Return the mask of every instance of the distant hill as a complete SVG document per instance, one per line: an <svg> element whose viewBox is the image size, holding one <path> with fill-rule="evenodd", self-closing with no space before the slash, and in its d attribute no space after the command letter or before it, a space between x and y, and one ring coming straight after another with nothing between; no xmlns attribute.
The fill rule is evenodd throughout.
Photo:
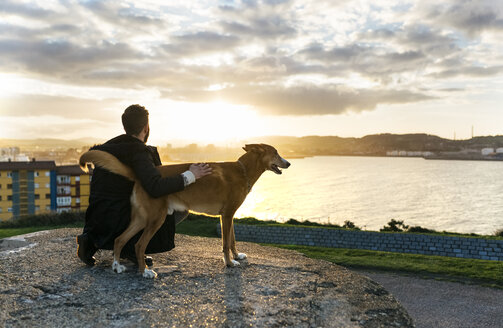
<svg viewBox="0 0 503 328"><path fill-rule="evenodd" d="M7 147L20 147L23 151L38 150L52 150L56 149L81 148L85 146L93 145L99 143L103 142L105 140L94 138L84 138L69 140L59 139L45 138L43 139L0 139L0 148Z"/></svg>
<svg viewBox="0 0 503 328"><path fill-rule="evenodd" d="M478 151L483 148L488 147L496 148L503 147L503 136L491 136L477 137L465 140L457 140L445 139L434 135L422 134L377 134L365 136L361 138L344 138L336 136L308 136L302 137L280 136L269 136L253 138L243 141L240 146L235 146L236 150L240 150L241 146L247 143L266 143L274 146L283 153L290 156L339 155L385 155L387 151L399 150L408 151L428 151L436 153L453 152L468 150ZM20 147L22 152L31 151L48 151L55 150L60 151L70 149L80 149L106 141L98 138L83 138L73 140L51 139L0 139L0 147ZM222 150L223 147L207 146L198 146L194 145L178 148L166 148L161 146L160 150L165 151L167 156L171 153L217 153L221 151L229 152L229 150Z"/></svg>
<svg viewBox="0 0 503 328"><path fill-rule="evenodd" d="M254 141L268 143L283 151L301 155L384 155L388 151L398 150L411 151L454 152L470 149L477 150L487 147L498 148L503 146L503 136L495 136L477 137L466 140L457 140L445 139L437 136L425 134L377 134L375 135L368 135L361 138L343 138L335 136L317 136L295 137L267 137L255 138Z"/></svg>

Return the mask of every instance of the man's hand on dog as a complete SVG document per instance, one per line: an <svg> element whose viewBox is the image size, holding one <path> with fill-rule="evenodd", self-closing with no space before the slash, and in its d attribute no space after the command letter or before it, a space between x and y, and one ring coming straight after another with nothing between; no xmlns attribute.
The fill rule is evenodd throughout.
<svg viewBox="0 0 503 328"><path fill-rule="evenodd" d="M189 168L189 169L194 175L196 179L203 177L212 173L212 170L210 166L206 163L198 163L196 164L191 164Z"/></svg>

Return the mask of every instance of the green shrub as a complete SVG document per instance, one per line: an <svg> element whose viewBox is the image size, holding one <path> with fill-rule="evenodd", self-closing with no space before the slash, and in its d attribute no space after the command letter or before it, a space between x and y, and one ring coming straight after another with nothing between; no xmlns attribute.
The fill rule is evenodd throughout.
<svg viewBox="0 0 503 328"><path fill-rule="evenodd" d="M495 236L503 237L503 229L500 229L495 232Z"/></svg>
<svg viewBox="0 0 503 328"><path fill-rule="evenodd" d="M327 224L309 221L310 220L300 221L292 218L285 222L285 224L292 225L311 226L321 227L325 227L340 228L340 226L336 224Z"/></svg>
<svg viewBox="0 0 503 328"><path fill-rule="evenodd" d="M344 225L341 227L347 229L362 230L351 221L347 220L345 222L344 220Z"/></svg>
<svg viewBox="0 0 503 328"><path fill-rule="evenodd" d="M7 221L0 222L0 228L18 228L23 227L46 226L55 226L71 224L83 224L85 219L85 212L77 211L69 211L71 212L54 213L50 213L33 215L23 216L18 218L14 218Z"/></svg>
<svg viewBox="0 0 503 328"><path fill-rule="evenodd" d="M407 232L420 233L438 233L434 230L433 230L421 227L422 226L412 226L414 227L409 227L407 230Z"/></svg>
<svg viewBox="0 0 503 328"><path fill-rule="evenodd" d="M404 224L404 221L400 221L392 219L393 220L389 221L387 225L380 229L381 232L402 232L408 229L408 226Z"/></svg>

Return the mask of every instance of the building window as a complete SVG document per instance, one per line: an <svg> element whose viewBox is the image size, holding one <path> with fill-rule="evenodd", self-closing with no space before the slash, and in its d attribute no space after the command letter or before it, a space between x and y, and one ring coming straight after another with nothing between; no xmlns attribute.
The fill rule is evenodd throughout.
<svg viewBox="0 0 503 328"><path fill-rule="evenodd" d="M7 184L7 189L12 189L12 184Z"/></svg>
<svg viewBox="0 0 503 328"><path fill-rule="evenodd" d="M69 184L71 183L70 176L57 176L57 183L60 184Z"/></svg>
<svg viewBox="0 0 503 328"><path fill-rule="evenodd" d="M1 190L2 186L0 183L0 188Z"/></svg>
<svg viewBox="0 0 503 328"><path fill-rule="evenodd" d="M34 172L34 176L37 177L39 177L39 172Z"/></svg>
<svg viewBox="0 0 503 328"><path fill-rule="evenodd" d="M62 186L57 188L57 194L59 195L63 195L67 194L67 195L71 194L71 190L70 186Z"/></svg>
<svg viewBox="0 0 503 328"><path fill-rule="evenodd" d="M50 188L50 184L48 183L46 183L45 186L46 188Z"/></svg>
<svg viewBox="0 0 503 328"><path fill-rule="evenodd" d="M34 188L39 188L39 184L37 183L35 183L34 186Z"/></svg>
<svg viewBox="0 0 503 328"><path fill-rule="evenodd" d="M35 206L35 212L41 211L40 210L40 206Z"/></svg>
<svg viewBox="0 0 503 328"><path fill-rule="evenodd" d="M47 205L46 208L46 210L51 210L51 206L49 205Z"/></svg>
<svg viewBox="0 0 503 328"><path fill-rule="evenodd" d="M80 176L76 176L78 177L75 177L75 181L80 181Z"/></svg>
<svg viewBox="0 0 503 328"><path fill-rule="evenodd" d="M8 172L7 175L8 178L11 178L12 176L12 172Z"/></svg>
<svg viewBox="0 0 503 328"><path fill-rule="evenodd" d="M7 196L8 198L7 197L8 201L12 201L13 198L12 195L9 195Z"/></svg>
<svg viewBox="0 0 503 328"><path fill-rule="evenodd" d="M8 212L13 212L13 210L10 206L8 209Z"/></svg>
<svg viewBox="0 0 503 328"><path fill-rule="evenodd" d="M50 176L50 172L46 171L48 172L45 172L45 176Z"/></svg>
<svg viewBox="0 0 503 328"><path fill-rule="evenodd" d="M71 204L71 197L58 197L57 200L57 206L70 206Z"/></svg>
<svg viewBox="0 0 503 328"><path fill-rule="evenodd" d="M40 199L40 195L39 194L35 194L34 197L36 200L39 199Z"/></svg>
<svg viewBox="0 0 503 328"><path fill-rule="evenodd" d="M45 199L50 199L51 198L51 194L50 193L46 193L45 195Z"/></svg>
<svg viewBox="0 0 503 328"><path fill-rule="evenodd" d="M0 194L0 201L2 201L2 196Z"/></svg>
<svg viewBox="0 0 503 328"><path fill-rule="evenodd" d="M80 198L76 198L76 203L79 204L80 204Z"/></svg>
<svg viewBox="0 0 503 328"><path fill-rule="evenodd" d="M0 212L1 214L3 210L0 206Z"/></svg>

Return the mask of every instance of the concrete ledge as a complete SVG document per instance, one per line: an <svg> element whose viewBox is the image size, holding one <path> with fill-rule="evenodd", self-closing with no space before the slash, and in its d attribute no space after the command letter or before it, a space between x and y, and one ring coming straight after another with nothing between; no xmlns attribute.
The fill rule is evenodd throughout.
<svg viewBox="0 0 503 328"><path fill-rule="evenodd" d="M237 240L264 243L284 244L340 248L361 249L392 252L465 258L499 261L503 261L503 240L497 240L478 238L439 236L405 233L385 233L366 231L358 231L338 229L312 228L300 227L262 226L237 224L234 228ZM217 233L221 236L220 225L217 225Z"/></svg>

